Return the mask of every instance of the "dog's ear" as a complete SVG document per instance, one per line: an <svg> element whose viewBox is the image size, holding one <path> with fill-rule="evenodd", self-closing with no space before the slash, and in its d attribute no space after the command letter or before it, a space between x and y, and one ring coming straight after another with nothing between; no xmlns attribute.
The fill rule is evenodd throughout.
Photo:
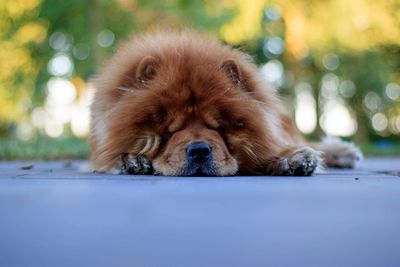
<svg viewBox="0 0 400 267"><path fill-rule="evenodd" d="M240 85L242 81L242 74L240 69L237 63L232 59L227 59L223 61L221 65L221 69L226 73L229 78L230 79L236 84Z"/></svg>
<svg viewBox="0 0 400 267"><path fill-rule="evenodd" d="M145 56L140 62L136 71L136 80L141 83L148 81L153 79L156 74L157 61L155 57L151 56Z"/></svg>

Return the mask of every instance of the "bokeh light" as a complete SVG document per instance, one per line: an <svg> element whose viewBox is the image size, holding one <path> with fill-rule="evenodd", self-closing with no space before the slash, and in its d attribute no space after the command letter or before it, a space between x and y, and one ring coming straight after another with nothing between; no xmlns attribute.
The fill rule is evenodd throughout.
<svg viewBox="0 0 400 267"><path fill-rule="evenodd" d="M81 95L78 101L73 105L71 115L71 129L74 135L81 137L87 137L89 133L90 121L90 105L93 99L94 89L92 85L88 84L86 88Z"/></svg>
<svg viewBox="0 0 400 267"><path fill-rule="evenodd" d="M50 47L59 52L66 52L70 50L71 46L71 40L65 33L57 31L50 36L49 41Z"/></svg>
<svg viewBox="0 0 400 267"><path fill-rule="evenodd" d="M115 36L113 32L109 30L103 30L98 34L97 39L98 44L102 47L107 47L111 46L114 42L115 38Z"/></svg>
<svg viewBox="0 0 400 267"><path fill-rule="evenodd" d="M347 80L341 81L340 77L332 72L324 74L321 80L320 94L319 103L322 111L319 120L322 129L327 135L338 136L343 136L345 137L354 135L358 127L355 115L351 108L347 105L343 96L346 97L355 93L355 86L351 81ZM334 66L330 66L327 62L325 68L329 68L332 70Z"/></svg>
<svg viewBox="0 0 400 267"><path fill-rule="evenodd" d="M400 85L396 83L389 83L386 87L385 91L387 96L392 100L396 100L400 99Z"/></svg>
<svg viewBox="0 0 400 267"><path fill-rule="evenodd" d="M48 72L53 75L56 76L70 76L72 75L73 67L74 67L72 61L68 55L63 53L58 53L49 61L48 66Z"/></svg>
<svg viewBox="0 0 400 267"><path fill-rule="evenodd" d="M64 125L62 121L58 120L58 118L49 114L48 115L46 118L45 127L45 131L48 136L53 138L60 137L64 130Z"/></svg>
<svg viewBox="0 0 400 267"><path fill-rule="evenodd" d="M339 66L340 62L339 63L339 59L337 55L333 53L329 53L323 57L323 64L326 69L330 71L332 71L336 70Z"/></svg>
<svg viewBox="0 0 400 267"><path fill-rule="evenodd" d="M270 61L261 67L261 71L266 81L278 87L282 85L283 81L284 68L282 63L278 60L270 60Z"/></svg>
<svg viewBox="0 0 400 267"><path fill-rule="evenodd" d="M332 99L337 97L338 96L338 92L340 81L339 77L333 73L328 73L324 75L322 79L321 92L321 96L325 99Z"/></svg>
<svg viewBox="0 0 400 267"><path fill-rule="evenodd" d="M356 92L356 87L353 81L349 80L345 80L340 82L339 91L342 96L346 98L350 98L354 96Z"/></svg>
<svg viewBox="0 0 400 267"><path fill-rule="evenodd" d="M325 104L324 111L320 119L321 128L322 127L326 134L336 136L352 136L356 132L357 128L357 123L355 119L353 114L351 113L349 108L347 107L341 102L337 100L330 100Z"/></svg>
<svg viewBox="0 0 400 267"><path fill-rule="evenodd" d="M265 10L265 17L271 21L275 21L280 19L281 17L281 8L277 5L269 5Z"/></svg>
<svg viewBox="0 0 400 267"><path fill-rule="evenodd" d="M372 125L375 130L379 132L383 132L387 129L388 125L388 121L386 115L382 113L377 113L375 114L374 114L371 121L372 121Z"/></svg>
<svg viewBox="0 0 400 267"><path fill-rule="evenodd" d="M371 111L378 111L381 106L381 102L382 102L379 96L376 92L368 92L364 98L363 102L365 106L365 107Z"/></svg>
<svg viewBox="0 0 400 267"><path fill-rule="evenodd" d="M16 133L18 138L22 140L28 140L32 138L34 133L34 128L32 124L27 120L22 120L24 121L19 122L17 127L17 131Z"/></svg>
<svg viewBox="0 0 400 267"><path fill-rule="evenodd" d="M88 58L90 54L90 47L88 45L81 43L79 44L77 44L73 49L73 55L79 60L84 60Z"/></svg>
<svg viewBox="0 0 400 267"><path fill-rule="evenodd" d="M71 118L71 114L72 106L75 100L76 96L76 90L73 84L69 80L62 78L53 78L48 81L47 87L47 95L44 107L45 115L45 130L48 135L52 137L58 137L63 133L64 129L64 125L69 122Z"/></svg>
<svg viewBox="0 0 400 267"><path fill-rule="evenodd" d="M272 38L268 38L265 42L264 48L264 52L268 57L270 54L275 55L280 55L284 50L284 41L279 37L270 37Z"/></svg>
<svg viewBox="0 0 400 267"><path fill-rule="evenodd" d="M306 134L310 134L315 130L317 123L316 101L313 96L312 89L311 85L303 82L298 84L295 88L296 95L295 110L295 120L296 124L300 131Z"/></svg>

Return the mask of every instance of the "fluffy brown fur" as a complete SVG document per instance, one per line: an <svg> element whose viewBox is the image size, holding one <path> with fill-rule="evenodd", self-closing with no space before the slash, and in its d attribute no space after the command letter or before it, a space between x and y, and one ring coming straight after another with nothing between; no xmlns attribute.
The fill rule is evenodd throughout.
<svg viewBox="0 0 400 267"><path fill-rule="evenodd" d="M325 163L342 167L353 167L361 154L357 148L348 143L340 141L333 147L326 143L324 147L317 144L312 148L307 146L293 125L291 120L283 111L274 89L266 85L251 58L238 50L223 45L217 41L194 33L186 32L160 32L140 36L125 44L105 66L95 79L96 92L91 108L92 119L91 134L92 153L91 157L92 169L99 172L116 170L119 172L140 174L153 172L165 175L212 175L221 176L239 174L291 175L310 175L320 166L322 153L318 151L318 147L322 148L330 160ZM336 164L333 159L346 157L345 164Z"/></svg>

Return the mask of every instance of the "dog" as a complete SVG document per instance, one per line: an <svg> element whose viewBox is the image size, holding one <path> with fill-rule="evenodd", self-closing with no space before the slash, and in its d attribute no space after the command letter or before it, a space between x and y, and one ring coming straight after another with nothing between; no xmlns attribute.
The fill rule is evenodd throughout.
<svg viewBox="0 0 400 267"><path fill-rule="evenodd" d="M223 44L216 40L191 31L172 32L161 31L141 35L124 44L119 50L105 65L93 82L96 89L91 107L91 169L97 172L113 172L129 174L156 174L170 176L219 176L244 175L308 176L324 166L332 167L353 168L362 158L361 152L354 144L335 138L327 138L320 143L309 143L305 141L294 125L290 116L286 114L274 88L267 84L249 55Z"/></svg>

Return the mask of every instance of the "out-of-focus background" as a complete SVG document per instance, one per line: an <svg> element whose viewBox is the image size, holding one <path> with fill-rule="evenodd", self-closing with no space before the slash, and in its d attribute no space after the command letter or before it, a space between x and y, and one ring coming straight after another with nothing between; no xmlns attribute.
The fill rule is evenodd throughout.
<svg viewBox="0 0 400 267"><path fill-rule="evenodd" d="M0 0L0 159L61 158L85 158L88 153L87 139L89 128L89 116L88 107L93 91L90 79L104 60L117 48L120 43L136 33L155 30L161 26L180 29L190 27L218 38L253 55L267 81L274 84L294 116L299 129L311 138L316 138L325 134L345 137L357 141L366 153L383 155L400 154L399 138L400 134L400 0L330 0L320 1L298 0L232 0L210 1L173 0L169 1L143 0Z"/></svg>

